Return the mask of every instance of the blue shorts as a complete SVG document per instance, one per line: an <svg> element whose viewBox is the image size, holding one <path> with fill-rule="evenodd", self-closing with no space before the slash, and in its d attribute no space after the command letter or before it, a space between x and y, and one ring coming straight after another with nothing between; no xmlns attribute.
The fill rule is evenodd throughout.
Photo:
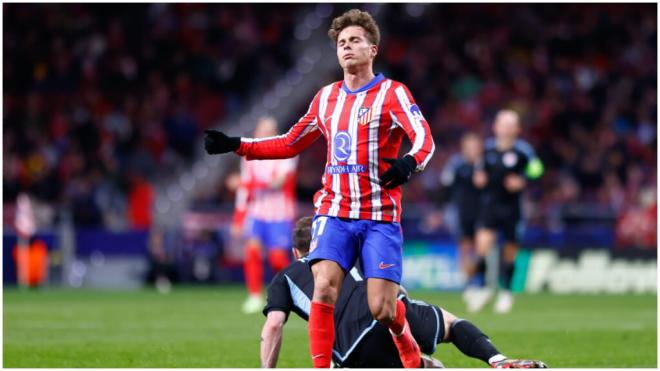
<svg viewBox="0 0 660 371"><path fill-rule="evenodd" d="M261 244L269 250L274 249L290 249L292 245L292 222L288 221L280 222L269 222L257 219L250 219L248 222L245 235L248 238L254 238L259 240Z"/></svg>
<svg viewBox="0 0 660 371"><path fill-rule="evenodd" d="M347 272L354 266L359 257L364 277L371 278L383 278L400 284L402 273L402 245L403 241L401 228L398 223L382 222L366 220L343 219L320 215L316 215L312 225L312 241L310 246L309 263L313 264L320 260L330 260L336 262Z"/></svg>

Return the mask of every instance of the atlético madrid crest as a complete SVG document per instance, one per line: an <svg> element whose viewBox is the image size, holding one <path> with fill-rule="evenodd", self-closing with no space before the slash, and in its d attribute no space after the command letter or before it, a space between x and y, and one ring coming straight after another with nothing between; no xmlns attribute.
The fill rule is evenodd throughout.
<svg viewBox="0 0 660 371"><path fill-rule="evenodd" d="M361 107L358 111L358 116L359 124L361 125L365 125L369 122L371 121L372 115L371 107Z"/></svg>

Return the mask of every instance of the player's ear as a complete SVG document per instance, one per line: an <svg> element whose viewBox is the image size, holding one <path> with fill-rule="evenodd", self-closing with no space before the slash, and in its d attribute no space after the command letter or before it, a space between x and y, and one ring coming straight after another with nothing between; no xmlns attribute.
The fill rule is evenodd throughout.
<svg viewBox="0 0 660 371"><path fill-rule="evenodd" d="M295 259L296 260L300 259L300 255L297 249L295 248L290 249L292 250L293 255Z"/></svg>
<svg viewBox="0 0 660 371"><path fill-rule="evenodd" d="M372 58L375 58L377 56L378 52L378 46L376 44L372 44L370 48Z"/></svg>

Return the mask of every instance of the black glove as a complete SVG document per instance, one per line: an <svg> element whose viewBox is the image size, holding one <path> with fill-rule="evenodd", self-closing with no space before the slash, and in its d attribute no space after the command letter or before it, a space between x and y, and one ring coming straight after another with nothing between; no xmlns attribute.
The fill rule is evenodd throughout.
<svg viewBox="0 0 660 371"><path fill-rule="evenodd" d="M391 189L406 183L410 178L417 165L415 159L410 155L406 155L399 159L385 158L382 160L392 165L388 170L384 172L380 178L380 185L387 189Z"/></svg>
<svg viewBox="0 0 660 371"><path fill-rule="evenodd" d="M240 146L241 138L239 137L229 137L225 134L219 131L215 130L205 130L205 149L208 154L219 154L226 153L238 150Z"/></svg>

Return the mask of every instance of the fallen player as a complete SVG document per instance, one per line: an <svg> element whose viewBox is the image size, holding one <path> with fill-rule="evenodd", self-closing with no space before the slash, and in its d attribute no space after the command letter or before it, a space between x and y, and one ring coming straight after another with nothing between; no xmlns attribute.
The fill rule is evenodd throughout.
<svg viewBox="0 0 660 371"><path fill-rule="evenodd" d="M336 336L333 347L333 361L337 367L362 368L403 368L398 352L388 328L372 318L366 298L366 282L357 267L353 267L347 274L338 298L334 314ZM414 337L419 345L424 356L419 367L428 368L443 367L441 362L429 356L435 352L437 344L450 341L465 355L482 360L493 368L547 368L541 361L510 359L499 352L487 336L469 321L462 319L437 306L409 298L403 289L398 296L406 304L406 317ZM267 319L263 327L261 337L261 366L271 368L276 366L282 341L282 331L291 311L308 321L313 289L312 274L306 260L310 245L312 217L305 217L298 220L295 224L293 253L297 260L275 276L268 289L267 303L263 311Z"/></svg>

